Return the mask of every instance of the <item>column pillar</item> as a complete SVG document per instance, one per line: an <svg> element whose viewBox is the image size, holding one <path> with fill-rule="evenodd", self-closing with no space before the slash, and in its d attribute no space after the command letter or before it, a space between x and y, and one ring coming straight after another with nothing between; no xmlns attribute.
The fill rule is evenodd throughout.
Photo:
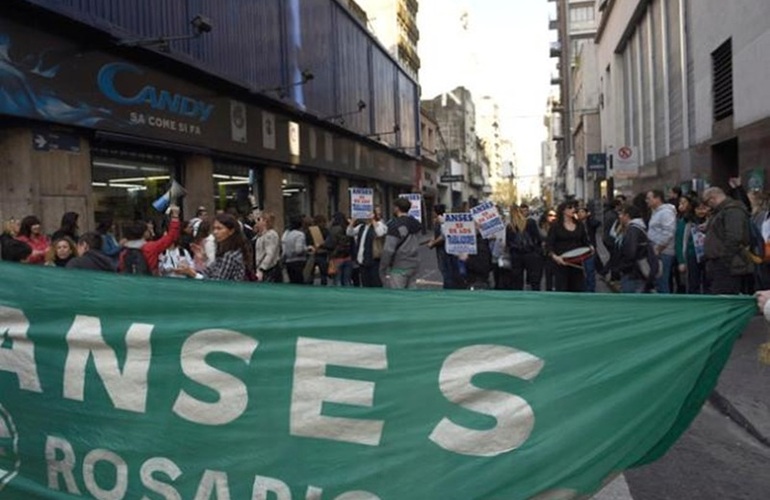
<svg viewBox="0 0 770 500"><path fill-rule="evenodd" d="M210 214L215 213L216 207L214 206L213 191L213 160L209 157L198 155L184 157L185 169L185 188L187 193L184 199L183 209L185 218L189 219L195 216L196 211L199 206L204 206Z"/></svg>
<svg viewBox="0 0 770 500"><path fill-rule="evenodd" d="M283 231L284 223L284 204L282 186L283 175L282 170L278 167L266 167L264 170L264 188L265 198L263 204L266 211L272 212L276 215L275 229L280 235Z"/></svg>
<svg viewBox="0 0 770 500"><path fill-rule="evenodd" d="M319 214L326 215L329 209L329 203L328 190L329 186L328 177L324 174L319 174L314 177L314 198L312 201L312 215L314 216Z"/></svg>

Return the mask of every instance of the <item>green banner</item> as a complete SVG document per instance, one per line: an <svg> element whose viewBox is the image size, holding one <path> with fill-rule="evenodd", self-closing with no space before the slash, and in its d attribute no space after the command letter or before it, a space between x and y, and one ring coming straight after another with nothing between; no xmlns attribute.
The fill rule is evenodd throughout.
<svg viewBox="0 0 770 500"><path fill-rule="evenodd" d="M621 471L659 458L686 429L713 388L735 340L756 310L752 298L645 295L613 295L497 292L371 290L190 281L2 264L0 268L0 498L197 499L404 500L570 498L592 493Z"/></svg>

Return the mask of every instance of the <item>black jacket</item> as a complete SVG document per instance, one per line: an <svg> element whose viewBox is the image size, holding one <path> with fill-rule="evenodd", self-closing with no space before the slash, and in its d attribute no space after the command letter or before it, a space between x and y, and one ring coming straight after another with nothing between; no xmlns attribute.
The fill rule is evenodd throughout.
<svg viewBox="0 0 770 500"><path fill-rule="evenodd" d="M623 235L622 243L621 241L617 269L621 274L630 276L633 279L645 279L639 269L637 261L646 257L648 240L642 219L633 219Z"/></svg>
<svg viewBox="0 0 770 500"><path fill-rule="evenodd" d="M74 258L67 263L66 268L71 269L83 269L99 271L116 272L116 266L114 261L101 252L94 250L89 250L82 256Z"/></svg>

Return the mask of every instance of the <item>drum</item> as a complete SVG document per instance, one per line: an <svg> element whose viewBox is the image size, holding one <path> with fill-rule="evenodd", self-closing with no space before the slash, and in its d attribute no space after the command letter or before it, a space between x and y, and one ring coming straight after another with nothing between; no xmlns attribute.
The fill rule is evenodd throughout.
<svg viewBox="0 0 770 500"><path fill-rule="evenodd" d="M572 250L567 251L560 255L560 256L565 262L578 265L581 264L593 254L592 248L585 246L587 247L579 247Z"/></svg>

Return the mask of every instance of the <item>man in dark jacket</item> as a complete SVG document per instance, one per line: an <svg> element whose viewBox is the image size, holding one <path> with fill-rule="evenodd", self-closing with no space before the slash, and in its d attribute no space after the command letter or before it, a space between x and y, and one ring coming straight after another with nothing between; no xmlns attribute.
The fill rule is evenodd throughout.
<svg viewBox="0 0 770 500"><path fill-rule="evenodd" d="M419 262L418 253L418 235L422 228L420 222L409 215L411 205L410 201L404 198L399 198L394 201L394 219L389 222L380 264L380 274L383 284L387 288L415 288L417 270Z"/></svg>
<svg viewBox="0 0 770 500"><path fill-rule="evenodd" d="M621 293L640 293L654 281L654 277L649 277L649 282L641 272L638 262L647 257L647 246L650 242L647 238L646 229L641 213L638 207L631 205L626 205L620 212L619 219L624 231L618 250L619 252L617 268L621 275Z"/></svg>
<svg viewBox="0 0 770 500"><path fill-rule="evenodd" d="M99 233L93 232L89 232L84 234L79 238L77 248L79 257L74 258L67 263L66 268L77 269L84 269L100 271L115 272L116 270L113 260L101 252L102 244L102 237Z"/></svg>
<svg viewBox="0 0 770 500"><path fill-rule="evenodd" d="M710 284L710 294L737 294L741 293L744 283L753 277L754 266L748 254L749 238L749 214L745 206L739 202L728 197L721 188L713 187L705 191L703 197L704 202L712 209L712 215L707 226L704 247L707 280Z"/></svg>

